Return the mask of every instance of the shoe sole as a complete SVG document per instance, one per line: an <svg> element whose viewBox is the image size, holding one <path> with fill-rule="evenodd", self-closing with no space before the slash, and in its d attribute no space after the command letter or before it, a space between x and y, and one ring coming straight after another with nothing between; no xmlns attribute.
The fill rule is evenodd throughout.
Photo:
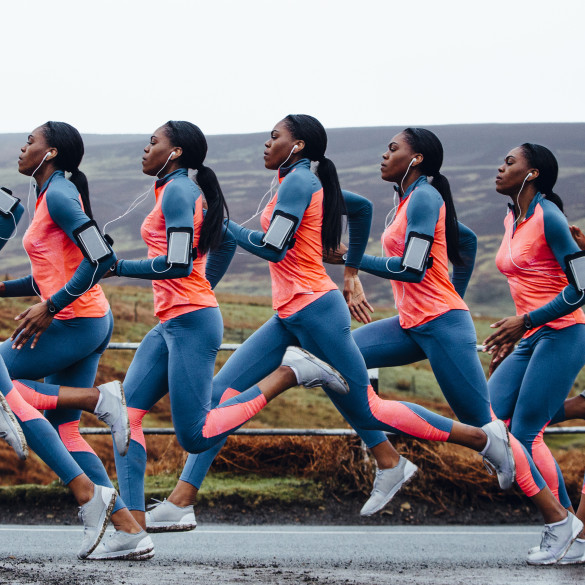
<svg viewBox="0 0 585 585"><path fill-rule="evenodd" d="M94 560L98 561L103 560L147 560L154 557L154 546L137 551L131 551L125 552L121 551L109 553L103 554L105 555L99 557L95 556L87 559L88 560Z"/></svg>
<svg viewBox="0 0 585 585"><path fill-rule="evenodd" d="M574 565L585 564L585 558L581 557L580 559L566 559L566 557L562 557L558 562L558 564L565 565Z"/></svg>
<svg viewBox="0 0 585 585"><path fill-rule="evenodd" d="M123 452L118 451L121 456L125 456L129 448L130 440L131 436L130 425L126 402L123 386L121 382L117 381L118 386L120 395L120 399L123 406L124 419L125 435L125 446Z"/></svg>
<svg viewBox="0 0 585 585"><path fill-rule="evenodd" d="M192 524L178 524L156 525L147 525L146 530L147 533L153 533L176 532L182 532L191 531L196 529L197 525L196 523Z"/></svg>
<svg viewBox="0 0 585 585"><path fill-rule="evenodd" d="M341 391L330 387L330 390L336 393L341 395L348 394L350 390L346 380L344 378L338 371L329 364L307 351L300 347L295 347L295 350L300 352L304 354L307 358L314 362L325 371L329 371L340 379L345 390ZM313 386L305 386L306 388L323 387L321 384Z"/></svg>
<svg viewBox="0 0 585 585"><path fill-rule="evenodd" d="M86 559L95 549L101 541L104 535L112 513L117 496L117 494L114 490L110 498L110 501L106 509L104 518L103 519L100 531L98 535L91 548L86 552L84 556L77 556L81 559Z"/></svg>
<svg viewBox="0 0 585 585"><path fill-rule="evenodd" d="M7 416L9 420L12 424L22 447L22 452L20 452L12 446L19 458L19 459L24 460L28 457L28 447L25 436L19 423L11 409L7 401L4 396L0 392L0 408L2 408Z"/></svg>
<svg viewBox="0 0 585 585"><path fill-rule="evenodd" d="M411 462L408 462L415 468L410 470L410 473L406 474L405 480L398 486L395 487L388 495L379 506L372 511L367 513L363 513L362 514L360 510L360 516L365 517L371 516L376 513L382 510L393 498L403 486L410 482L412 478L416 475L419 470L419 468Z"/></svg>

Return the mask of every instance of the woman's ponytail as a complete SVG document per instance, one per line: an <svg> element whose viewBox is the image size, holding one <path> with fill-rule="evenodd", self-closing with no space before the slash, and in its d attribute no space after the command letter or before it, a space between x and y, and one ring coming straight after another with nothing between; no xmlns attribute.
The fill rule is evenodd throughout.
<svg viewBox="0 0 585 585"><path fill-rule="evenodd" d="M81 197L85 214L91 219L93 219L93 214L89 194L88 180L85 174L77 168L72 171L69 179L76 187Z"/></svg>
<svg viewBox="0 0 585 585"><path fill-rule="evenodd" d="M316 173L322 185L324 194L323 201L322 244L325 251L334 251L339 247L342 231L342 216L345 212L345 205L336 168L333 162L325 156L327 144L327 137L325 129L317 119L309 115L300 114L296 115L288 115L284 120L290 132L295 139L304 141L305 145L303 155L311 161L318 161Z"/></svg>
<svg viewBox="0 0 585 585"><path fill-rule="evenodd" d="M335 165L329 158L323 157L318 163L316 173L322 185L324 194L323 205L322 244L325 252L334 251L339 247L342 233L342 215L346 213L345 205Z"/></svg>
<svg viewBox="0 0 585 585"><path fill-rule="evenodd" d="M215 173L212 169L202 164L197 171L196 177L196 181L202 191L207 203L207 209L198 244L198 249L201 254L205 254L208 250L212 250L219 247L223 238L223 231L224 209L226 218L230 219L226 201Z"/></svg>
<svg viewBox="0 0 585 585"><path fill-rule="evenodd" d="M82 199L84 210L87 216L93 219L87 178L84 173L78 169L84 154L84 146L82 138L76 128L64 122L49 121L42 126L46 142L48 146L53 147L57 150L57 154L53 161L57 169L71 173L69 180L75 185Z"/></svg>

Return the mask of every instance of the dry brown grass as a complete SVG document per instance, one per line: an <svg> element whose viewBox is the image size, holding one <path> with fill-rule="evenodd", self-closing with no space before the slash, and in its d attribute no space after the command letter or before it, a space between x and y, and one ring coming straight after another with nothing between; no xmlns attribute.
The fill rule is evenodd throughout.
<svg viewBox="0 0 585 585"><path fill-rule="evenodd" d="M245 472L268 476L291 476L316 479L334 496L369 493L374 466L357 438L337 437L231 437L216 460L211 470L238 473ZM479 500L498 501L520 498L517 490L506 494L499 491L496 480L487 474L478 455L466 449L446 444L426 443L410 439L396 439L395 443L400 452L414 461L421 469L420 477L405 487L402 493L410 499L432 504L439 514L447 504L453 509L453 503L468 506ZM120 287L108 291L117 320L115 339L137 341L154 323L148 290L133 287ZM27 483L49 484L57 477L33 453L27 462L20 462L4 442L0 440L0 485L15 485ZM148 454L147 475L178 475L186 459L186 454L172 436L147 436ZM565 477L569 492L575 501L579 497L585 464L579 449L554 451ZM97 384L117 377L121 380L134 353L130 352L106 352L98 370ZM270 303L270 299L223 294L221 298L222 306L236 305L243 302L260 308L259 316L239 315L238 327L257 327ZM14 327L13 316L29 305L32 299L4 299L0 311L0 334L7 335ZM116 476L110 436L92 436L87 439L104 463L111 478ZM145 421L147 425L163 426L170 423L170 402L165 398L155 406ZM427 400L417 395L415 401L436 412L453 417L449 407L443 402ZM220 353L218 360L218 368L229 356ZM384 393L384 397L402 399L398 393ZM92 426L97 424L92 416L84 422ZM276 426L258 421L253 425ZM320 421L324 421L323 410L319 410ZM310 407L315 410L324 408L320 405ZM240 311L234 306L233 312L236 316ZM291 407L285 405L289 418ZM411 385L406 377L403 383Z"/></svg>
<svg viewBox="0 0 585 585"><path fill-rule="evenodd" d="M374 464L357 438L338 437L231 437L215 461L212 470L235 473L252 473L266 477L293 476L318 480L331 496L341 498L353 495L370 493ZM522 494L518 489L505 493L499 490L496 479L486 472L479 455L469 450L443 443L428 443L400 437L395 443L400 452L421 467L418 479L404 487L401 493L410 500L429 503L437 514L457 506L472 506L481 501L522 501ZM48 484L57 478L34 454L27 462L20 462L4 443L0 443L0 473L2 485L16 485L26 483ZM147 475L179 475L187 455L172 436L148 436L147 440L148 454ZM583 458L577 450L555 452L563 471L569 492L575 502L579 496L583 472ZM116 477L110 437L95 436L88 439L105 466L111 477Z"/></svg>

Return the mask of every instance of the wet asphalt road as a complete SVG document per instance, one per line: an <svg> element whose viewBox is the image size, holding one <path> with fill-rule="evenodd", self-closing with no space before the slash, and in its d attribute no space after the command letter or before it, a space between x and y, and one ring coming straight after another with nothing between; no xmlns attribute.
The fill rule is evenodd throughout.
<svg viewBox="0 0 585 585"><path fill-rule="evenodd" d="M31 584L54 585L71 584L160 585L184 583L235 584L289 584L316 583L329 585L380 584L485 584L574 584L585 579L585 566L528 567L525 563L526 550L540 541L540 529L533 526L448 527L256 526L205 525L190 533L154 535L156 558L145 562L111 561L78 561L75 555L83 532L77 527L28 526L4 525L0 527L0 584Z"/></svg>

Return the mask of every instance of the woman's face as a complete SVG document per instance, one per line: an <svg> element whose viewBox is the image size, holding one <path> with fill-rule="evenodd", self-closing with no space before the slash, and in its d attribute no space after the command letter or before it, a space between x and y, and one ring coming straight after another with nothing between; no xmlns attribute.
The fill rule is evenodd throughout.
<svg viewBox="0 0 585 585"><path fill-rule="evenodd" d="M32 176L33 172L38 168L46 154L49 153L49 159L54 157L56 153L55 149L50 148L46 141L42 127L38 127L29 135L26 144L21 147L21 154L18 159L18 169L20 173L26 176Z"/></svg>
<svg viewBox="0 0 585 585"><path fill-rule="evenodd" d="M175 153L175 148L170 141L163 126L158 128L152 135L148 144L144 149L144 155L142 158L143 173L150 176L156 176L168 168L169 158L174 151ZM177 157L178 153L173 156L173 159Z"/></svg>
<svg viewBox="0 0 585 585"><path fill-rule="evenodd" d="M412 160L416 154L407 141L403 132L401 132L392 138L387 151L382 155L381 170L381 178L385 181L400 183L404 177Z"/></svg>
<svg viewBox="0 0 585 585"><path fill-rule="evenodd" d="M512 196L518 194L528 174L532 172L533 176L528 178L528 180L535 178L536 170L531 168L527 160L521 147L516 147L509 152L505 158L503 163L498 169L498 174L495 180L496 186L496 191L501 194Z"/></svg>
<svg viewBox="0 0 585 585"><path fill-rule="evenodd" d="M289 130L284 120L276 124L272 131L269 139L265 143L264 160L266 169L276 170L288 159L289 164L292 164L302 157L296 152L300 149L299 144L299 140L295 139ZM292 152L295 145L297 145L297 150Z"/></svg>

